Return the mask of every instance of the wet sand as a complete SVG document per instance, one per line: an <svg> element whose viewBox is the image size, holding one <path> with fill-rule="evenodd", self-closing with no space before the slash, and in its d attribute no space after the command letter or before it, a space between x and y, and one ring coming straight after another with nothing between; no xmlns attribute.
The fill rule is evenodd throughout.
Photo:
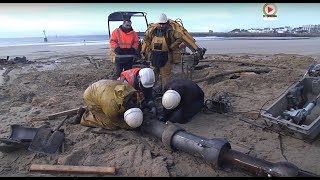
<svg viewBox="0 0 320 180"><path fill-rule="evenodd" d="M240 53L249 54L277 54L281 53L288 54L313 55L320 56L320 50L319 46L320 42L320 38L301 39L275 40L269 40L257 39L248 40L248 38L244 39L239 39L230 38L230 40L200 40L196 42L199 46L206 48L207 50L206 54L224 54L229 53L242 54ZM89 45L89 44L77 46L58 46L50 45L42 44L44 45L22 46L0 47L0 57L4 58L7 56L19 56L38 57L41 55L52 55L56 54L63 53L73 52L81 54L86 53L103 55L104 54L108 55L110 47L108 43L100 45Z"/></svg>

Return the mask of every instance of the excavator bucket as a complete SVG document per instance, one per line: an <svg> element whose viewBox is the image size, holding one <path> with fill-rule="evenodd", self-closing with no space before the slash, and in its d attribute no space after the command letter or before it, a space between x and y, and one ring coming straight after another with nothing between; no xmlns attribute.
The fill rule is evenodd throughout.
<svg viewBox="0 0 320 180"><path fill-rule="evenodd" d="M14 124L10 126L11 128L11 133L9 137L7 138L0 138L0 151L9 153L19 149L25 148L26 150L28 146L29 146L33 139L36 133L39 128L28 127L17 124Z"/></svg>

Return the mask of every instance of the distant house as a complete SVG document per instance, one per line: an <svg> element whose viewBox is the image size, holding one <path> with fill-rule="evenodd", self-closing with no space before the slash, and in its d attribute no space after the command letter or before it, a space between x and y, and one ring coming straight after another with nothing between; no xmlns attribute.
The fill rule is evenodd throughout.
<svg viewBox="0 0 320 180"><path fill-rule="evenodd" d="M304 25L303 27L302 25L302 30L309 33L320 33L320 25Z"/></svg>
<svg viewBox="0 0 320 180"><path fill-rule="evenodd" d="M242 29L233 29L233 30L229 32L231 33L237 33L244 32L248 32L248 30Z"/></svg>
<svg viewBox="0 0 320 180"><path fill-rule="evenodd" d="M251 28L247 30L241 29L235 29L229 32L234 33L246 32L253 33L277 33L281 34L288 33L295 33L293 34L302 33L320 33L320 24L316 25L304 25L300 27L292 28L289 26L280 27L274 28Z"/></svg>

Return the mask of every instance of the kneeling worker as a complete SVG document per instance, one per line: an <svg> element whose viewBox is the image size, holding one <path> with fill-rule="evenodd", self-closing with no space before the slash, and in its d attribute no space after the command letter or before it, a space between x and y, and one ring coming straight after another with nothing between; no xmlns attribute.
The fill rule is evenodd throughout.
<svg viewBox="0 0 320 180"><path fill-rule="evenodd" d="M204 93L200 87L194 82L188 79L184 78L178 78L170 80L165 86L164 89L164 94L162 98L163 112L163 121L169 121L175 123L175 122L183 124L191 121L191 118L201 111L204 106Z"/></svg>
<svg viewBox="0 0 320 180"><path fill-rule="evenodd" d="M143 94L140 95L144 98L143 99L142 107L146 107L147 108L154 114L156 114L156 108L153 95L153 87L155 83L155 75L153 69L149 68L134 68L122 72L117 80L119 80L128 84L132 86L132 87Z"/></svg>
<svg viewBox="0 0 320 180"><path fill-rule="evenodd" d="M139 92L129 85L117 80L101 80L94 83L88 87L85 91L83 96L85 104L87 105L87 109L82 116L80 123L82 125L92 127L99 127L107 129L114 130L120 128L127 129L131 129L139 127L142 123L143 119L143 114L140 108L139 109L140 101Z"/></svg>

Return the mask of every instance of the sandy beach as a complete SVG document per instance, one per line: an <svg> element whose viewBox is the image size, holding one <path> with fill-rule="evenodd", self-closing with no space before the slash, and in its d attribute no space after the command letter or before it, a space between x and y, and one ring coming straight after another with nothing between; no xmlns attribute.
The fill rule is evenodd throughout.
<svg viewBox="0 0 320 180"><path fill-rule="evenodd" d="M269 130L265 130L239 120L244 114L240 112L256 111L269 106L291 85L301 79L311 63L320 63L320 38L277 40L217 40L211 41L201 40L196 43L207 49L204 60L199 62L199 66L205 65L209 67L194 72L193 77L194 81L226 71L248 68L244 63L259 63L272 70L268 73L256 74L243 74L236 78L230 78L232 75L218 79L203 81L198 83L205 93L205 100L227 92L230 96L233 113L222 114L214 113L198 113L189 124L178 124L190 133L208 138L225 138L231 143L231 147L251 156L273 162L287 161L294 164L300 169L320 175L320 142L318 138L311 142L305 141L288 136L283 136ZM113 66L110 62L109 55L109 45L99 45L62 46L44 45L0 47L0 58L25 56L32 64L0 64L0 105L1 137L9 137L11 124L19 124L35 127L39 127L45 124L53 128L57 126L65 117L58 118L54 120L31 122L31 119L43 117L55 113L83 106L82 94L89 85L101 79L111 78L113 73ZM138 131L130 131L120 130L95 133L100 128L91 128L67 123L62 126L66 135L65 139L64 152L57 155L43 155L23 149L12 152L0 152L0 176L98 176L90 175L51 173L37 173L29 172L30 164L105 166L116 166L116 177L134 176L143 177L252 177L253 175L236 167L217 169L200 157L196 157L184 152L167 150L160 140ZM178 66L173 74L182 74ZM256 123L264 123L261 117L256 119ZM243 62L241 67L238 62ZM249 67L254 68L254 64Z"/></svg>

